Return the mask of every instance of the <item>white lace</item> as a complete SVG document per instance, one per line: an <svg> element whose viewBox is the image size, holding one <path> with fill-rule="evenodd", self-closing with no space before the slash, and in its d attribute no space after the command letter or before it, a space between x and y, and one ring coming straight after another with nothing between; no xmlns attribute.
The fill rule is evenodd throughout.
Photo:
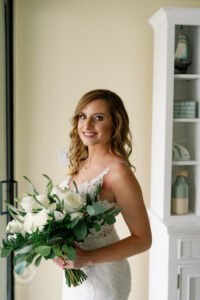
<svg viewBox="0 0 200 300"><path fill-rule="evenodd" d="M106 169L97 176L91 180L77 185L79 193L82 195L89 194L93 196L94 196L96 192L96 188L100 183L102 186L104 177L109 171L109 167L106 168ZM90 229L90 233L87 238L87 239L100 237L104 237L109 234L113 234L114 230L114 225L104 225L98 233L95 229ZM102 206L103 204L104 209L107 210L114 207L115 209L119 208L116 202L111 202L106 199L102 200L99 200L99 204L100 202ZM65 188L69 188L69 186L72 176L68 176L65 181L60 184L60 187L64 189ZM76 188L72 189L75 190L75 189Z"/></svg>
<svg viewBox="0 0 200 300"><path fill-rule="evenodd" d="M131 281L130 268L127 259L123 259L117 261L105 263L95 264L91 266L83 268L83 271L87 274L88 278L85 282L78 287L67 289L64 277L63 278L63 295L62 300L70 300L74 299L79 300L127 300L130 291ZM90 250L102 247L119 241L119 238L115 230L114 225L104 225L98 233L95 229L91 230L81 247L86 250ZM107 168L93 179L77 185L80 194L87 194L94 195L96 191L96 187L100 184L103 185L103 177L109 172L109 168ZM104 209L109 209L112 207L118 208L117 202L110 202L106 199L102 200L98 199L104 207ZM71 180L72 176L68 176L65 181L60 184L60 188L69 188L69 184Z"/></svg>

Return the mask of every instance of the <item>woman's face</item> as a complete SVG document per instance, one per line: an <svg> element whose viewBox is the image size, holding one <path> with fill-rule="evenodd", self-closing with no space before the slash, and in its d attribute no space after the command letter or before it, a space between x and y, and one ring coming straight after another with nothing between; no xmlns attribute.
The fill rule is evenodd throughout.
<svg viewBox="0 0 200 300"><path fill-rule="evenodd" d="M96 99L87 104L82 110L79 115L78 126L78 133L84 145L89 146L93 146L99 144L106 146L110 144L110 141L112 133L112 119L109 110L108 106L105 100L100 99Z"/></svg>

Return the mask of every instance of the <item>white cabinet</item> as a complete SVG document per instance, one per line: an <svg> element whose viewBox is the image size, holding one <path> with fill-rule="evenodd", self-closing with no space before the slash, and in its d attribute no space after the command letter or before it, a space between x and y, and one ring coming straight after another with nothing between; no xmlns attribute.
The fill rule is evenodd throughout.
<svg viewBox="0 0 200 300"><path fill-rule="evenodd" d="M167 7L161 9L153 15L149 21L154 31L154 59L153 94L152 139L151 184L151 204L149 212L153 237L153 243L150 251L149 300L200 300L200 184L200 9ZM189 200L189 210L187 214L181 215L176 215L172 212L171 197L171 189L174 179L174 171L181 169L188 170ZM177 40L181 24L191 44L192 54L192 62L185 74L175 74L174 62ZM196 108L196 115L191 118L174 118L174 100L185 100L195 102ZM189 151L190 159L186 160L173 161L172 152L173 143L181 143Z"/></svg>

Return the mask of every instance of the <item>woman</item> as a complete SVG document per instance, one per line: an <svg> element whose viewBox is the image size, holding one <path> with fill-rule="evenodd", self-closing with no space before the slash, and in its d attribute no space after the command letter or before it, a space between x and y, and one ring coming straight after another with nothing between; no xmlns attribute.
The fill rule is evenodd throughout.
<svg viewBox="0 0 200 300"><path fill-rule="evenodd" d="M144 203L140 186L131 169L132 166L129 159L132 150L131 139L131 134L129 130L129 121L128 116L122 101L118 95L108 90L99 89L88 92L82 97L77 106L72 122L73 128L70 134L71 141L70 150L70 160L69 177L59 186L73 189L73 179L77 183L80 194L93 193L97 185L101 182L102 186L100 197L106 207L116 206L122 208L121 212L130 232L130 236L124 239L120 240L113 226L104 226L100 232L89 234L84 243L80 246L76 245L76 261L67 260L65 265L62 259L55 259L55 261L62 269L66 268L77 269L82 268L89 278L81 286L68 288L64 281L63 288L63 300L67 299L96 300L127 300L129 295L131 282L129 265L126 258L144 251L150 248L151 244L151 232L148 218Z"/></svg>

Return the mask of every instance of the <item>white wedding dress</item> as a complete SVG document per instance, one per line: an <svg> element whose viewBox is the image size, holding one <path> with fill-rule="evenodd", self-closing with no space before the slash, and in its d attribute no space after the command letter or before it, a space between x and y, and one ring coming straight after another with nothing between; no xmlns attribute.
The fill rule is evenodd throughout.
<svg viewBox="0 0 200 300"><path fill-rule="evenodd" d="M65 280L64 271L63 274L63 281L62 300L127 300L130 292L131 284L131 276L129 264L126 258L117 261L95 264L87 267L83 267L82 269L88 277L79 287L67 287ZM119 241L119 238L115 230L114 225L104 225L99 233L92 229L91 232L81 246L84 250L99 248L112 243ZM91 181L78 185L78 189L81 194L94 194L96 185L103 183L103 177L109 172L109 168L106 168L105 170ZM104 199L101 203L107 208L113 207L114 204L117 208L117 203L111 203ZM60 184L60 187L64 188L65 187L69 188L69 183L71 179L70 175L65 181Z"/></svg>

